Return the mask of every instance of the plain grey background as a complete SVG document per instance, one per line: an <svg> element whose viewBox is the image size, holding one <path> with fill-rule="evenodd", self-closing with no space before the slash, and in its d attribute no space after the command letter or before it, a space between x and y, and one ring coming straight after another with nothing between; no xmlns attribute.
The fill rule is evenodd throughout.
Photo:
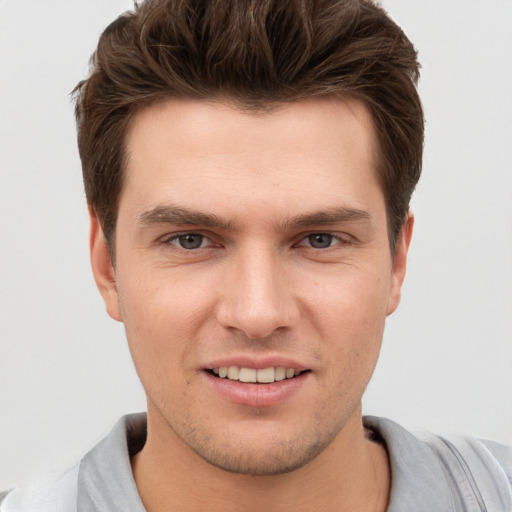
<svg viewBox="0 0 512 512"><path fill-rule="evenodd" d="M39 471L49 471L76 462L89 447L103 437L121 414L145 409L143 392L133 369L121 326L108 318L89 271L86 214L69 92L87 72L87 62L102 29L118 14L132 6L129 0L0 0L0 490L16 485ZM512 0L387 0L382 3L417 46L423 67L420 89L427 119L424 174L413 201L416 223L402 305L388 321L381 360L364 401L364 412L391 417L407 426L443 432L460 431L512 444Z"/></svg>

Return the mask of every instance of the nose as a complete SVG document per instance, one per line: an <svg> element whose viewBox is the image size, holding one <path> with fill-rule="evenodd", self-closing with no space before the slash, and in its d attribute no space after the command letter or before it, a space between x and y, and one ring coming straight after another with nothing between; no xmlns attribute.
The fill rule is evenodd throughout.
<svg viewBox="0 0 512 512"><path fill-rule="evenodd" d="M268 337L279 330L289 329L295 324L299 316L299 306L294 294L294 288L285 268L285 264L280 256L269 249L261 248L242 251L230 263L222 284L222 299L218 305L217 316L219 323L226 328L243 332L250 339L262 339Z"/></svg>

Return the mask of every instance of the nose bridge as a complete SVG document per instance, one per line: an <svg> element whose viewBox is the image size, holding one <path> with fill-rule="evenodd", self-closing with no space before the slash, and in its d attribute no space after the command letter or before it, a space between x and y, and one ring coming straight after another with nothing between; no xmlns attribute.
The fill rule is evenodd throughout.
<svg viewBox="0 0 512 512"><path fill-rule="evenodd" d="M291 326L297 314L291 287L287 285L287 276L282 256L268 244L263 243L247 245L239 250L227 273L228 273L223 303L221 307L220 320L224 326L241 330L250 338L263 338L268 336L278 329Z"/></svg>

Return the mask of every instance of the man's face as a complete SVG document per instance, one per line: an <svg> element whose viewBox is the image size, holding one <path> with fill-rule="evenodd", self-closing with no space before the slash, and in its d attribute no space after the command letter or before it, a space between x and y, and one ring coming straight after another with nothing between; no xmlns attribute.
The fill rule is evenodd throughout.
<svg viewBox="0 0 512 512"><path fill-rule="evenodd" d="M135 365L148 397L149 437L190 449L214 465L231 471L255 474L272 474L297 468L316 457L324 448L360 422L360 401L377 361L386 316L397 307L411 225L399 242L394 262L390 255L384 198L376 176L373 126L366 108L356 101L317 99L283 105L271 113L244 114L223 104L189 101L171 101L145 109L135 117L127 138L128 162L118 213L115 273L111 268L97 222L93 219L92 240L93 267L110 315L124 324ZM256 378L265 382L240 382Z"/></svg>

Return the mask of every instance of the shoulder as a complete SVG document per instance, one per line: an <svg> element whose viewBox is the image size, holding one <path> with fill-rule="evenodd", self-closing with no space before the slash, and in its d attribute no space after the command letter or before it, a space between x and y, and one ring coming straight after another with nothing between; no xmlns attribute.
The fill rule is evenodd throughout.
<svg viewBox="0 0 512 512"><path fill-rule="evenodd" d="M365 425L378 434L388 451L393 478L390 511L410 510L413 506L416 510L486 510L497 512L512 510L512 447L489 441L485 441L463 436L452 436L444 437L428 433L412 434L402 427L391 421L383 418L366 417ZM420 502L425 508L418 507Z"/></svg>
<svg viewBox="0 0 512 512"><path fill-rule="evenodd" d="M482 507L475 510L512 511L512 448L493 442L479 440L471 437L461 436L445 437L430 435L425 440L436 454L448 481L455 501L459 502L464 510L470 509L469 505Z"/></svg>
<svg viewBox="0 0 512 512"><path fill-rule="evenodd" d="M479 440L478 442L484 447L488 450L491 455L501 467L505 473L512 486L512 447L491 441L485 440Z"/></svg>
<svg viewBox="0 0 512 512"><path fill-rule="evenodd" d="M445 466L451 467L458 466L470 471L476 478L491 475L502 480L502 484L512 486L512 447L491 441L479 439L467 436L440 436L432 434L420 434L417 436L428 444Z"/></svg>
<svg viewBox="0 0 512 512"><path fill-rule="evenodd" d="M146 414L141 413L123 416L116 424L108 436L91 449L77 464L63 474L57 475L49 475L32 480L28 485L5 492L0 492L0 512L76 512L78 501L81 509L89 509L87 504L95 503L92 509L97 511L96 504L116 503L116 510L143 510L131 470L130 456L142 448L146 438ZM98 510L106 510L107 507L100 506Z"/></svg>
<svg viewBox="0 0 512 512"><path fill-rule="evenodd" d="M0 512L76 512L76 504L77 484L79 463L61 475L48 475L34 479L25 486L8 491L0 492Z"/></svg>

